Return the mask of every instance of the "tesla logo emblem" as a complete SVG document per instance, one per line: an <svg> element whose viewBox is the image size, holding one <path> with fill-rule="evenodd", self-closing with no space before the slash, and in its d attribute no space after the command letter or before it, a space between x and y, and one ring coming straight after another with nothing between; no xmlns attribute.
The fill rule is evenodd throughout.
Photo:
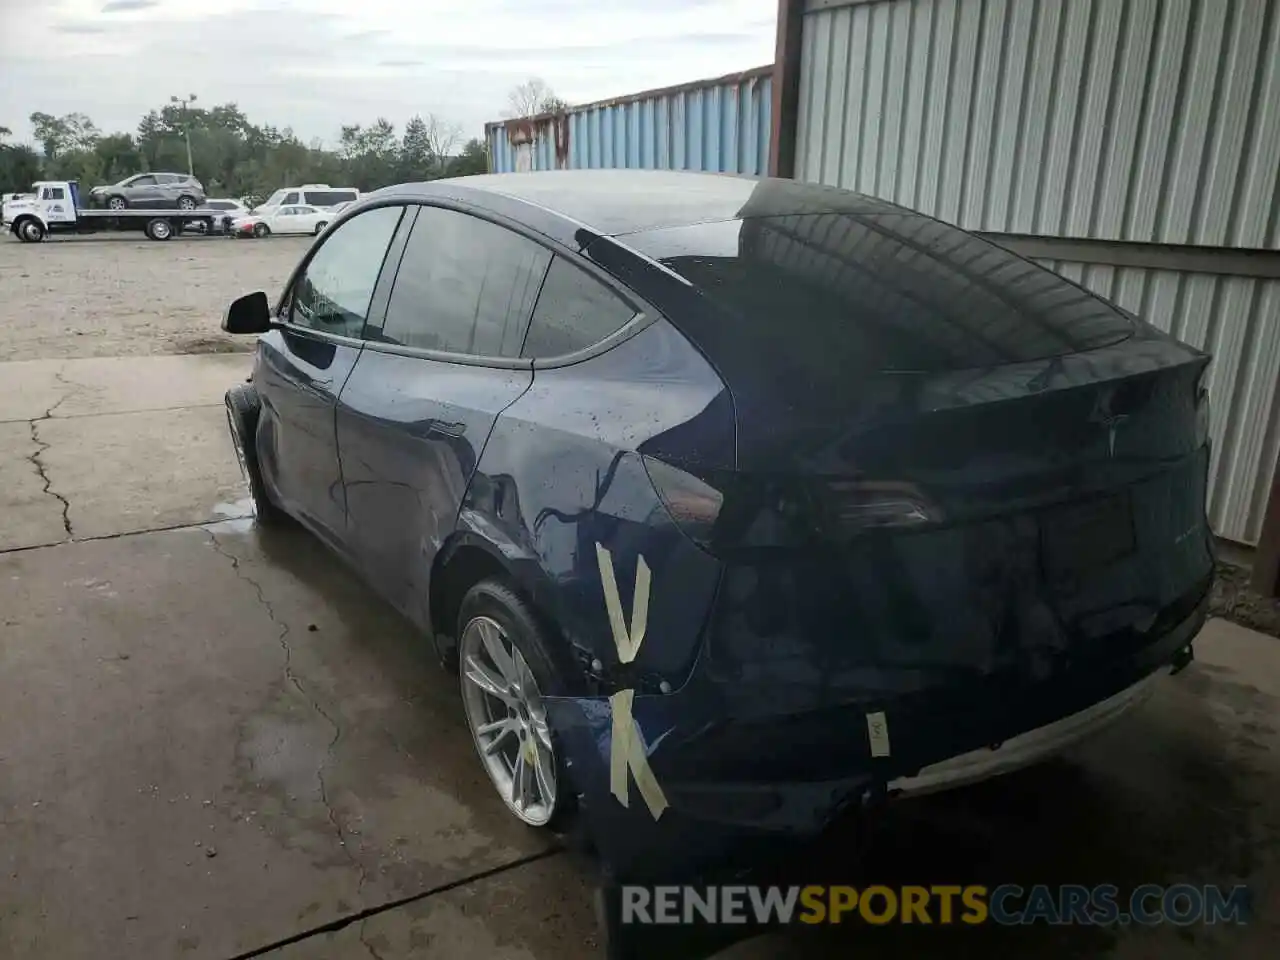
<svg viewBox="0 0 1280 960"><path fill-rule="evenodd" d="M1114 390L1107 390L1099 394L1090 417L1090 421L1101 425L1108 430L1108 457L1114 458L1117 429L1129 419L1128 414L1120 414L1112 412L1111 405L1114 394Z"/></svg>
<svg viewBox="0 0 1280 960"><path fill-rule="evenodd" d="M658 819L669 805L648 763L646 746L632 715L634 689L625 689L610 696L612 720L610 775L610 790L624 807L629 807L629 777L633 778L644 801L654 819ZM643 557L638 557L630 627L626 624L610 552L597 542L596 550L608 617L619 660L622 664L632 662L638 653L646 631L651 578L650 571Z"/></svg>

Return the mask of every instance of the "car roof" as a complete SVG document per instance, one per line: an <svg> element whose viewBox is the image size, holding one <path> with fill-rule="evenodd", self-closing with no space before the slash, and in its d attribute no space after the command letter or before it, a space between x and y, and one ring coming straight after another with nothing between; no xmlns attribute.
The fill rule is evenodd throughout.
<svg viewBox="0 0 1280 960"><path fill-rule="evenodd" d="M618 236L661 228L755 216L772 216L806 213L875 213L899 209L888 203L844 190L789 180L722 174L656 170L597 169L480 175L387 187L380 194L427 198L448 194L465 194L469 200L483 206L487 194L515 199L551 212L606 236Z"/></svg>

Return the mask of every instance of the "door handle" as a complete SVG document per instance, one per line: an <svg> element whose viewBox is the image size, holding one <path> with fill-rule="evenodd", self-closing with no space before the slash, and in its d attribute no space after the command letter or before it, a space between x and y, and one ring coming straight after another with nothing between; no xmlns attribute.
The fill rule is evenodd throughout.
<svg viewBox="0 0 1280 960"><path fill-rule="evenodd" d="M425 423L428 433L434 433L456 438L461 437L465 433L466 425L463 423L451 423L434 419L429 419Z"/></svg>

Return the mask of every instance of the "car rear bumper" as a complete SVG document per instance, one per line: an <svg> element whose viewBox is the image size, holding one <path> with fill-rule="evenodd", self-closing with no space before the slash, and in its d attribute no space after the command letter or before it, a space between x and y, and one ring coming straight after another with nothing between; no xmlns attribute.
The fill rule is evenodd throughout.
<svg viewBox="0 0 1280 960"><path fill-rule="evenodd" d="M1069 715L1015 736L995 747L984 747L928 765L915 774L894 779L887 784L888 794L896 796L918 796L964 786L1020 769L1055 755L1104 730L1131 709L1148 699L1154 691L1157 680L1173 671L1172 665L1160 669L1101 701Z"/></svg>
<svg viewBox="0 0 1280 960"><path fill-rule="evenodd" d="M1207 588L1174 623L1107 664L1027 683L1009 700L993 699L983 691L939 690L935 708L886 709L881 701L871 711L889 716L889 753L868 750L867 704L842 704L830 710L789 713L782 704L744 721L725 709L726 697L696 669L688 685L670 695L635 695L629 711L662 802L654 805L640 788L641 774L624 766L625 778L614 776L616 707L607 697L549 699L548 710L581 800L586 829L607 868L621 879L668 881L718 867L752 862L816 836L842 813L875 805L889 798L944 790L1007 773L1057 753L1115 722L1152 692L1157 676L1188 662L1191 643L1207 616Z"/></svg>

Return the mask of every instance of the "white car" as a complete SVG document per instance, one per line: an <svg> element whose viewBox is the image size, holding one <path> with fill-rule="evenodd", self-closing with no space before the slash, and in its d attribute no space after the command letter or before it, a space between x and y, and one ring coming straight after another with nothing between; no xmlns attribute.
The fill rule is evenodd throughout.
<svg viewBox="0 0 1280 960"><path fill-rule="evenodd" d="M219 198L205 201L205 210L218 210L218 215L214 220L215 228L229 230L231 225L248 214L248 207L244 205L242 201Z"/></svg>
<svg viewBox="0 0 1280 960"><path fill-rule="evenodd" d="M251 236L260 238L275 234L306 234L319 235L335 215L331 210L309 206L295 205L282 207L239 218L232 225L233 234L237 236Z"/></svg>

